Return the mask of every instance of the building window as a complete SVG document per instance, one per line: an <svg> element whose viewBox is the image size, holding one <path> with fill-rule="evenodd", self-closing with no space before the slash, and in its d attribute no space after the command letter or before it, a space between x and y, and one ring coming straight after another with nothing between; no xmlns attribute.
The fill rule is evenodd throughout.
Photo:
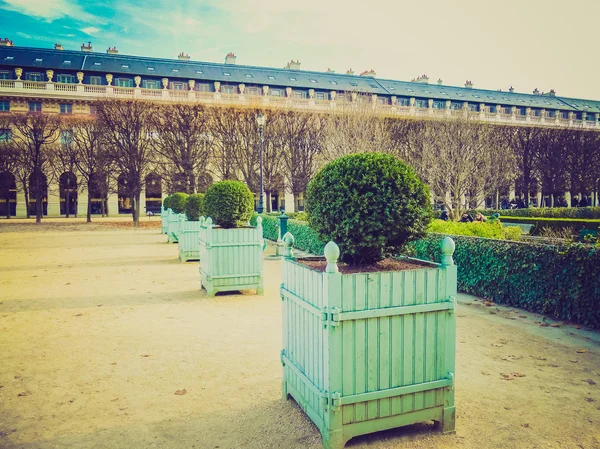
<svg viewBox="0 0 600 449"><path fill-rule="evenodd" d="M497 111L497 106L496 106L493 105L488 107L488 112L492 113L496 113Z"/></svg>
<svg viewBox="0 0 600 449"><path fill-rule="evenodd" d="M42 110L42 106L41 102L29 102L28 104L29 108L29 112L41 112Z"/></svg>
<svg viewBox="0 0 600 449"><path fill-rule="evenodd" d="M293 77L290 77L289 80L292 81L297 81L297 79Z"/></svg>
<svg viewBox="0 0 600 449"><path fill-rule="evenodd" d="M415 102L415 106L418 108L427 108L427 101L425 100L416 100Z"/></svg>
<svg viewBox="0 0 600 449"><path fill-rule="evenodd" d="M318 100L326 100L328 95L322 92L316 92L315 97Z"/></svg>
<svg viewBox="0 0 600 449"><path fill-rule="evenodd" d="M3 100L1 101L0 102L0 112L6 112L10 111L10 101L8 100Z"/></svg>
<svg viewBox="0 0 600 449"><path fill-rule="evenodd" d="M122 68L129 68L129 65L124 64L123 63Z"/></svg>
<svg viewBox="0 0 600 449"><path fill-rule="evenodd" d="M234 86L224 85L226 86L222 86L222 92L226 94L233 94L234 92Z"/></svg>
<svg viewBox="0 0 600 449"><path fill-rule="evenodd" d="M252 78L252 75L250 74L246 74L246 76L245 74L246 78Z"/></svg>
<svg viewBox="0 0 600 449"><path fill-rule="evenodd" d="M179 71L179 69L172 69L172 73L178 73Z"/></svg>
<svg viewBox="0 0 600 449"><path fill-rule="evenodd" d="M338 84L337 81L331 81L329 82L333 85L337 85Z"/></svg>
<svg viewBox="0 0 600 449"><path fill-rule="evenodd" d="M304 91L295 90L293 93L295 98L304 99L306 98L306 92Z"/></svg>
<svg viewBox="0 0 600 449"><path fill-rule="evenodd" d="M249 87L248 90L248 95L255 96L260 96L261 94L261 89L260 89L257 87Z"/></svg>
<svg viewBox="0 0 600 449"><path fill-rule="evenodd" d="M142 84L143 88L150 89L158 89L160 88L159 83L157 80L143 80Z"/></svg>
<svg viewBox="0 0 600 449"><path fill-rule="evenodd" d="M196 84L197 90L200 92L210 92L211 90L211 88L209 84L203 83L199 83L201 84Z"/></svg>
<svg viewBox="0 0 600 449"><path fill-rule="evenodd" d="M132 87L132 81L131 79L123 78L118 78L116 81L116 85L119 87Z"/></svg>
<svg viewBox="0 0 600 449"><path fill-rule="evenodd" d="M73 132L70 130L62 130L60 133L60 143L63 145L69 145L72 143L73 139Z"/></svg>
<svg viewBox="0 0 600 449"><path fill-rule="evenodd" d="M92 85L102 85L102 77L98 76L90 76L89 81L91 86Z"/></svg>
<svg viewBox="0 0 600 449"><path fill-rule="evenodd" d="M72 83L73 81L73 76L68 74L58 74L57 77L57 82L60 83Z"/></svg>
<svg viewBox="0 0 600 449"><path fill-rule="evenodd" d="M38 72L29 72L31 73L27 73L26 79L30 81L42 81L42 74Z"/></svg>
<svg viewBox="0 0 600 449"><path fill-rule="evenodd" d="M462 103L452 102L451 105L451 109L454 110L458 110L462 109L463 105Z"/></svg>
<svg viewBox="0 0 600 449"><path fill-rule="evenodd" d="M202 75L203 73L204 72L199 70L195 72L198 73L196 74Z"/></svg>
<svg viewBox="0 0 600 449"><path fill-rule="evenodd" d="M433 104L433 108L436 109L445 109L445 102L443 101L434 101Z"/></svg>
<svg viewBox="0 0 600 449"><path fill-rule="evenodd" d="M279 89L272 89L271 88L270 93L272 96L280 97L284 96L284 94L283 90Z"/></svg>
<svg viewBox="0 0 600 449"><path fill-rule="evenodd" d="M386 97L381 97L381 96L377 98L377 103L383 105L388 105L389 103L389 99Z"/></svg>
<svg viewBox="0 0 600 449"><path fill-rule="evenodd" d="M6 128L2 129L0 129L0 142L6 142L11 140L12 138L12 134L10 129Z"/></svg>
<svg viewBox="0 0 600 449"><path fill-rule="evenodd" d="M172 85L172 89L175 90L181 91L185 90L184 87L184 83L180 82L173 82Z"/></svg>
<svg viewBox="0 0 600 449"><path fill-rule="evenodd" d="M232 75L228 72L223 72L223 75L226 76L230 76Z"/></svg>
<svg viewBox="0 0 600 449"><path fill-rule="evenodd" d="M4 80L11 79L11 77L12 73L8 71L0 71L0 80Z"/></svg>
<svg viewBox="0 0 600 449"><path fill-rule="evenodd" d="M549 118L555 118L556 116L556 111L550 110L551 111L546 111L546 116Z"/></svg>
<svg viewBox="0 0 600 449"><path fill-rule="evenodd" d="M538 117L542 116L541 115L541 110L537 109L532 109L532 115Z"/></svg>
<svg viewBox="0 0 600 449"><path fill-rule="evenodd" d="M101 62L95 62L94 65L97 66L101 66Z"/></svg>
<svg viewBox="0 0 600 449"><path fill-rule="evenodd" d="M61 103L60 106L60 113L63 114L72 114L72 104L68 103Z"/></svg>
<svg viewBox="0 0 600 449"><path fill-rule="evenodd" d="M154 67L147 67L147 70L152 71L156 70L155 69Z"/></svg>
<svg viewBox="0 0 600 449"><path fill-rule="evenodd" d="M478 105L476 104L469 104L468 106L470 111L473 112L477 112L478 110Z"/></svg>
<svg viewBox="0 0 600 449"><path fill-rule="evenodd" d="M275 80L276 79L275 76L271 76L273 75L267 77L271 80Z"/></svg>
<svg viewBox="0 0 600 449"><path fill-rule="evenodd" d="M397 101L398 105L401 106L405 106L405 107L410 105L410 100L407 98L398 98Z"/></svg>

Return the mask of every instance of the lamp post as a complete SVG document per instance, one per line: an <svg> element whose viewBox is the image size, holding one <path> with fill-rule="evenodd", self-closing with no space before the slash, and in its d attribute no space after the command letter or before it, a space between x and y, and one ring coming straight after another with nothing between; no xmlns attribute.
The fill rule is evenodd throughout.
<svg viewBox="0 0 600 449"><path fill-rule="evenodd" d="M265 122L265 118L261 111L259 112L256 119L259 129L259 177L260 178L259 183L260 183L259 190L260 188L259 194L258 213L262 214L264 209L263 198L263 129Z"/></svg>

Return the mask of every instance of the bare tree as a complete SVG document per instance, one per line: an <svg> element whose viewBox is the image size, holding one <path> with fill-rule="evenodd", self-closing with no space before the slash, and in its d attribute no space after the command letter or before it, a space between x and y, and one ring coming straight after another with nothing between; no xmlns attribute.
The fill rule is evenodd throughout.
<svg viewBox="0 0 600 449"><path fill-rule="evenodd" d="M82 117L70 121L71 139L68 149L72 154L72 158L82 178L88 193L87 216L87 222L91 222L92 206L92 192L100 191L102 195L101 202L101 211L106 212L106 195L108 192L108 185L103 186L102 179L105 179L106 173L110 171L110 161L107 156L101 143L101 133L99 123L95 117Z"/></svg>
<svg viewBox="0 0 600 449"><path fill-rule="evenodd" d="M153 133L156 137L154 141L156 167L162 167L161 174L166 178L175 177L179 180L184 180L186 185L185 192L195 194L198 190L198 178L206 171L212 151L213 138L210 132L210 116L205 105L197 104L191 105L179 104L158 106L152 120Z"/></svg>
<svg viewBox="0 0 600 449"><path fill-rule="evenodd" d="M535 179L534 163L537 146L542 132L542 128L534 127L511 127L506 130L511 136L511 146L515 155L517 171L521 189L525 193L524 203L528 206L530 199L530 193L534 185Z"/></svg>
<svg viewBox="0 0 600 449"><path fill-rule="evenodd" d="M5 201L6 211L6 218L10 219L10 201L12 184L10 181L10 175L14 176L14 174L17 170L19 161L17 151L13 142L10 133L4 138L7 140L0 141L0 200Z"/></svg>
<svg viewBox="0 0 600 449"><path fill-rule="evenodd" d="M317 159L323 152L327 127L327 118L321 114L299 113L288 111L281 114L281 128L283 153L283 160L286 170L289 188L294 197L294 211L298 212L298 196L305 191L310 180L318 168Z"/></svg>
<svg viewBox="0 0 600 449"><path fill-rule="evenodd" d="M212 159L216 173L221 179L228 180L237 180L236 165L234 154L239 141L238 132L238 125L240 121L241 114L239 109L233 108L222 108L218 107L211 109L211 134L214 139L212 150Z"/></svg>
<svg viewBox="0 0 600 449"><path fill-rule="evenodd" d="M146 102L112 100L97 102L97 114L102 132L102 143L106 148L107 154L119 173L124 176L126 183L126 192L132 201L132 215L135 228L139 227L140 209L140 198L146 176L152 171L152 151L155 136L150 125L151 119L155 110L155 106Z"/></svg>
<svg viewBox="0 0 600 449"><path fill-rule="evenodd" d="M12 137L14 145L18 155L19 165L17 172L24 189L27 206L27 214L29 218L29 192L33 191L35 195L36 209L36 223L40 223L43 215L43 197L42 193L43 177L51 174L50 163L58 139L61 126L61 117L53 114L33 113L12 113L7 119L11 128L15 130ZM33 180L33 185L29 185L30 174Z"/></svg>
<svg viewBox="0 0 600 449"><path fill-rule="evenodd" d="M534 168L541 182L543 194L550 194L550 207L554 207L554 204L557 194L566 190L569 175L568 168L568 153L567 146L572 130L561 129L557 130L548 128L540 131L534 143L533 147L534 151L533 155Z"/></svg>

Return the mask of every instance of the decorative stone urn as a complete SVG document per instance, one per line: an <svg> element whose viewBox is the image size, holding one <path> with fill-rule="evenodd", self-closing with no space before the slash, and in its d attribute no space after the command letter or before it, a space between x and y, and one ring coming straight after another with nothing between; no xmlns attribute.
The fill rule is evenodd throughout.
<svg viewBox="0 0 600 449"><path fill-rule="evenodd" d="M113 85L112 84L113 79L113 75L109 73L105 75L108 87L109 86Z"/></svg>
<svg viewBox="0 0 600 449"><path fill-rule="evenodd" d="M283 338L281 357L283 368L283 398L293 397L321 432L325 449L342 449L348 440L356 436L431 420L437 422L443 433L453 433L455 428L454 386L455 382L455 345L456 333L455 300L457 292L457 271L452 259L455 244L448 236L442 241L442 264L404 258L423 267L411 270L340 274L337 263L340 253L336 244L330 241L325 248L326 267L324 272L313 269L291 255L293 236L288 232L284 237L286 256L282 262L282 282L281 287Z"/></svg>
<svg viewBox="0 0 600 449"><path fill-rule="evenodd" d="M189 80L188 82L189 90L192 91L194 90L195 86L195 80Z"/></svg>
<svg viewBox="0 0 600 449"><path fill-rule="evenodd" d="M141 76L136 76L134 77L135 87L138 88L139 88L141 83Z"/></svg>
<svg viewBox="0 0 600 449"><path fill-rule="evenodd" d="M77 71L76 75L78 82L78 84L82 84L84 76L84 72L80 72L82 71L78 72Z"/></svg>
<svg viewBox="0 0 600 449"><path fill-rule="evenodd" d="M167 89L168 88L169 80L169 79L165 77L166 78L162 78L161 82L162 82L163 89Z"/></svg>
<svg viewBox="0 0 600 449"><path fill-rule="evenodd" d="M15 68L14 71L15 69L16 80L19 81L21 80L22 72L23 74L23 69L21 68Z"/></svg>
<svg viewBox="0 0 600 449"><path fill-rule="evenodd" d="M52 70L46 70L46 75L49 83L50 82L51 84L54 73L54 71Z"/></svg>
<svg viewBox="0 0 600 449"><path fill-rule="evenodd" d="M216 81L214 83L215 92L218 93L220 92L220 82Z"/></svg>
<svg viewBox="0 0 600 449"><path fill-rule="evenodd" d="M239 84L239 91L240 95L244 95L245 88L245 84Z"/></svg>

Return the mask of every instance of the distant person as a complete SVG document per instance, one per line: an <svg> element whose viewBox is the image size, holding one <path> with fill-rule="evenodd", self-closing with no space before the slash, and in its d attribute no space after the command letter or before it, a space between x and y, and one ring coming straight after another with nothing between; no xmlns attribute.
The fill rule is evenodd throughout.
<svg viewBox="0 0 600 449"><path fill-rule="evenodd" d="M571 198L571 207L578 207L579 201L578 203L578 198L576 196L573 196L572 200Z"/></svg>
<svg viewBox="0 0 600 449"><path fill-rule="evenodd" d="M504 198L501 203L500 207L502 210L506 210L509 209L510 206L509 203L506 198Z"/></svg>
<svg viewBox="0 0 600 449"><path fill-rule="evenodd" d="M523 199L519 198L516 203L516 207L519 209L524 208L526 207L524 202Z"/></svg>
<svg viewBox="0 0 600 449"><path fill-rule="evenodd" d="M581 200L579 202L578 207L587 207L589 204L586 196L583 196Z"/></svg>
<svg viewBox="0 0 600 449"><path fill-rule="evenodd" d="M447 211L445 209L441 212L440 219L446 221L450 220L449 219L449 216Z"/></svg>
<svg viewBox="0 0 600 449"><path fill-rule="evenodd" d="M464 213L459 221L459 222L466 223L472 222L474 221L472 216L470 214L466 213Z"/></svg>
<svg viewBox="0 0 600 449"><path fill-rule="evenodd" d="M476 216L475 221L478 222L486 222L487 220L487 218L483 215L480 213L479 212Z"/></svg>

